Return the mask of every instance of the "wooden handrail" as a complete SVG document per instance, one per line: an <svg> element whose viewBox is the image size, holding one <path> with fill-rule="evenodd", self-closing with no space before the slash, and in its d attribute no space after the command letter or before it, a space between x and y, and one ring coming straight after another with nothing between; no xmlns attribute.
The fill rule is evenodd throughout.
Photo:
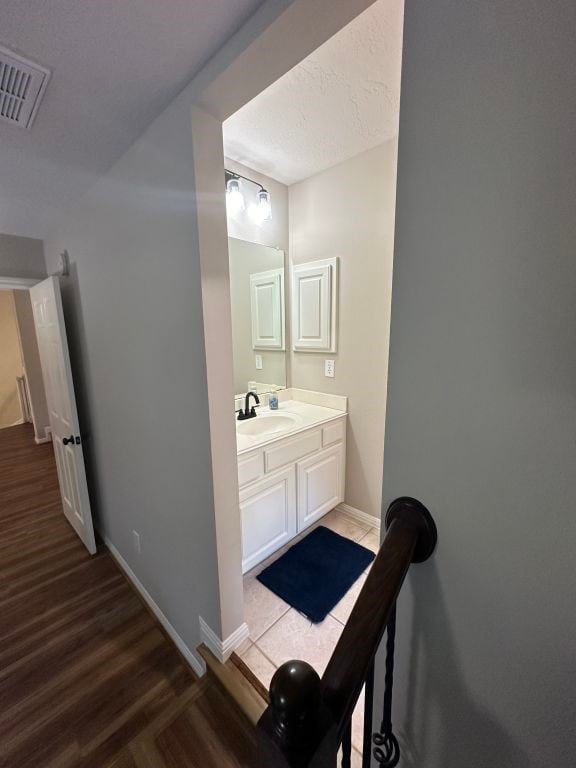
<svg viewBox="0 0 576 768"><path fill-rule="evenodd" d="M387 534L374 562L322 678L323 696L336 721L340 738L351 717L388 622L389 618L422 535L426 536L428 532L427 521L421 510L413 500L401 499L389 508L386 523Z"/></svg>
<svg viewBox="0 0 576 768"><path fill-rule="evenodd" d="M338 747L344 735L364 684L368 676L391 613L411 563L425 561L434 551L437 538L436 527L428 510L415 499L403 497L390 504L385 520L386 536L321 680L312 668L303 662L288 662L276 671L270 687L271 703L259 722L261 752L259 760L265 754L269 767L304 768L308 766L334 766Z"/></svg>

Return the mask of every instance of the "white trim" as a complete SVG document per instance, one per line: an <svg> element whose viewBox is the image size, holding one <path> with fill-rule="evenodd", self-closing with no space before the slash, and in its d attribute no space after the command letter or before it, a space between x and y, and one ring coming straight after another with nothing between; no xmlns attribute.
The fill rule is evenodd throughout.
<svg viewBox="0 0 576 768"><path fill-rule="evenodd" d="M219 661L223 663L229 658L233 651L240 647L249 637L249 630L248 626L245 622L237 628L232 634L222 641L200 615L199 620L201 637L202 641Z"/></svg>
<svg viewBox="0 0 576 768"><path fill-rule="evenodd" d="M28 289L40 282L44 278L38 278L34 279L30 278L24 278L4 277L0 276L0 290Z"/></svg>
<svg viewBox="0 0 576 768"><path fill-rule="evenodd" d="M104 542L110 553L118 565L144 600L154 615L158 620L172 640L186 661L198 676L202 676L205 672L205 667L189 648L176 631L162 611L142 584L116 548L106 536L103 536Z"/></svg>
<svg viewBox="0 0 576 768"><path fill-rule="evenodd" d="M50 425L44 428L45 437L41 437L35 436L35 440L36 444L44 444L52 441L52 430Z"/></svg>
<svg viewBox="0 0 576 768"><path fill-rule="evenodd" d="M376 529L380 532L381 523L380 519L366 513L345 503L340 503L335 509L339 512L357 521Z"/></svg>
<svg viewBox="0 0 576 768"><path fill-rule="evenodd" d="M289 387L278 392L278 398L280 402L291 400L297 401L313 405L318 405L347 413L347 397L340 395L324 393L311 390Z"/></svg>

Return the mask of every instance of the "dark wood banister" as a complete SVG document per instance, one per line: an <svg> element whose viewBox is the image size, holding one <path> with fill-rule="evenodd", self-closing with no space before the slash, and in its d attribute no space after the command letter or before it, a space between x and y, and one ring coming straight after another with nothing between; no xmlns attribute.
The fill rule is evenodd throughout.
<svg viewBox="0 0 576 768"><path fill-rule="evenodd" d="M271 703L258 723L259 751L256 765L260 768L299 768L336 766L336 755L371 667L410 564L427 560L434 550L437 538L436 527L428 510L415 499L403 497L390 504L385 520L386 536L334 651L322 678L306 662L294 661L282 665L275 674L270 687Z"/></svg>

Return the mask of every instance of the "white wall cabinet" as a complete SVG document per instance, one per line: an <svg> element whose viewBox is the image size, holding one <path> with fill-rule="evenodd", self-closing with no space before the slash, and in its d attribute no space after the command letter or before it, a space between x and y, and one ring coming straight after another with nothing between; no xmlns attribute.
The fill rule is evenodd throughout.
<svg viewBox="0 0 576 768"><path fill-rule="evenodd" d="M337 352L337 309L338 287L338 262L335 258L293 265L292 270L292 333L293 347L294 351Z"/></svg>
<svg viewBox="0 0 576 768"><path fill-rule="evenodd" d="M346 415L327 423L313 427L295 435L275 440L262 447L240 455L238 465L243 552L242 557L243 573L251 569L335 507L344 500L345 472Z"/></svg>
<svg viewBox="0 0 576 768"><path fill-rule="evenodd" d="M251 317L252 327L252 343L253 349L272 350L284 350L284 269L275 269L264 272L250 274Z"/></svg>

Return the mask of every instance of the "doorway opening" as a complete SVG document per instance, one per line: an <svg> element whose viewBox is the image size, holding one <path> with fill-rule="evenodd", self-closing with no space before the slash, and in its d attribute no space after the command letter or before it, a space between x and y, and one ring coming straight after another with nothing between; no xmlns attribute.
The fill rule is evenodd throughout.
<svg viewBox="0 0 576 768"><path fill-rule="evenodd" d="M370 568L370 556L378 551L383 461L385 407L391 291L403 4L378 0L296 66L224 122L224 146L227 192L235 409L245 418L236 421L242 546L243 601L250 637L236 652L267 688L276 669L291 658L304 659L322 675ZM362 706L355 715L354 746L362 750ZM249 391L259 398L253 419L244 402ZM352 573L338 590L335 583L344 571ZM333 551L342 559L334 568ZM325 529L347 540L348 547Z"/></svg>
<svg viewBox="0 0 576 768"><path fill-rule="evenodd" d="M34 465L37 457L33 450L34 444L52 443L63 514L91 555L97 551L89 499L80 431L58 277L50 277L41 281L26 279L0 278L0 435L0 439L8 448L14 440L20 447L23 465ZM42 483L37 488L39 506L42 502ZM30 442L30 451L21 449Z"/></svg>
<svg viewBox="0 0 576 768"><path fill-rule="evenodd" d="M215 495L224 638L232 636L240 621L246 620L249 637L236 650L267 686L274 668L290 657L308 660L321 672L361 585L364 570L320 625L303 618L299 610L260 583L258 575L320 524L373 552L379 545L379 535L392 263L403 3L367 2L317 25L326 33L304 43L288 67L282 46L282 17L267 33L281 61L254 62L259 54L251 53L246 64L213 86L193 111L193 131L208 370ZM257 85L245 84L253 72Z"/></svg>

